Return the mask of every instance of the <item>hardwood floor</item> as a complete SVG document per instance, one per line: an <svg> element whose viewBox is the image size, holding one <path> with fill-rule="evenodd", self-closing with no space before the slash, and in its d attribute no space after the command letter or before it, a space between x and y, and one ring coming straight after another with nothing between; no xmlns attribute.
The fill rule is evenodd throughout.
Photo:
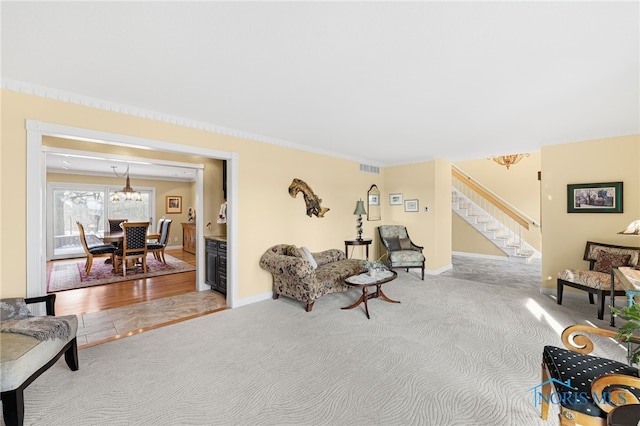
<svg viewBox="0 0 640 426"><path fill-rule="evenodd" d="M122 307L138 303L179 295L196 291L195 278L195 271L181 273L136 280L71 290L56 292L56 315L68 315L72 314L81 315ZM169 255L195 265L195 255L185 252L179 249L165 251ZM51 267L52 262L47 262L47 270Z"/></svg>

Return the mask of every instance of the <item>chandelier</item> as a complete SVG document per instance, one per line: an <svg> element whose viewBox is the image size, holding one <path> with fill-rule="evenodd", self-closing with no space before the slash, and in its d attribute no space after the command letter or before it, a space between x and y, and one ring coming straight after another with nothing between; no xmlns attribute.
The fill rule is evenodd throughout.
<svg viewBox="0 0 640 426"><path fill-rule="evenodd" d="M129 201L132 200L132 197L135 193L136 197L136 201L142 201L141 193L133 189L130 184L129 170L129 166L127 166L127 170L121 175L116 172L117 166L111 166L115 175L120 178L126 177L126 183L124 188L120 191L116 191L113 196L112 201L120 201L120 197L119 192L123 195L125 200Z"/></svg>
<svg viewBox="0 0 640 426"><path fill-rule="evenodd" d="M514 154L501 156L490 158L497 163L504 166L508 169L511 165L516 164L524 157L529 157L530 155L528 152L523 154Z"/></svg>

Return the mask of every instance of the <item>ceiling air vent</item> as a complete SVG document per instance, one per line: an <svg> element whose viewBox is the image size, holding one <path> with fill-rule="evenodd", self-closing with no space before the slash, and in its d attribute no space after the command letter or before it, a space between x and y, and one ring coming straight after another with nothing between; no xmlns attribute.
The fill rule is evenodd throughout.
<svg viewBox="0 0 640 426"><path fill-rule="evenodd" d="M365 164L360 164L359 167L360 172L375 174L379 174L380 172L380 170L378 166L367 165Z"/></svg>

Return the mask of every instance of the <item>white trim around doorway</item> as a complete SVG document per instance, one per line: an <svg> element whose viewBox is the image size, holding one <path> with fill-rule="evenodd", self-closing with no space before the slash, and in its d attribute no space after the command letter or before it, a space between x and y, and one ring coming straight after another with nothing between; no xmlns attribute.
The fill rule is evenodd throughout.
<svg viewBox="0 0 640 426"><path fill-rule="evenodd" d="M27 132L27 257L27 297L46 295L46 166L43 145L43 137L48 136L106 144L115 144L132 148L149 149L160 151L227 160L227 200L228 204L227 217L228 259L227 306L233 308L238 305L237 294L237 237L238 233L237 220L237 181L238 153L215 150L167 142L62 125L27 119L25 124ZM203 221L196 222L197 249L196 290L201 291L209 288L205 282L205 247ZM203 171L199 169L196 175L196 211L203 211Z"/></svg>

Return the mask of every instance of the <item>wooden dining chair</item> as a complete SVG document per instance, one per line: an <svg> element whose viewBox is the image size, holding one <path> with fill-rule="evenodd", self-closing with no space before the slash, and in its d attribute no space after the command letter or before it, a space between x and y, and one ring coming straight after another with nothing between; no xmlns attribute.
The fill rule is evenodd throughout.
<svg viewBox="0 0 640 426"><path fill-rule="evenodd" d="M123 230L120 226L121 223L126 222L127 222L128 218L122 218L118 219L108 219L110 232L119 232Z"/></svg>
<svg viewBox="0 0 640 426"><path fill-rule="evenodd" d="M161 234L159 241L156 243L148 243L147 248L148 252L152 252L154 256L157 260L161 261L166 264L164 253L166 247L169 241L169 236L170 228L172 221L168 219L164 221L160 234Z"/></svg>
<svg viewBox="0 0 640 426"><path fill-rule="evenodd" d="M87 243L84 228L82 224L78 220L77 223L80 238L83 249L87 257L85 265L85 271L88 276L91 270L94 257L107 257L111 258L113 253L116 249L116 246L112 244L106 244L89 246Z"/></svg>
<svg viewBox="0 0 640 426"><path fill-rule="evenodd" d="M147 234L150 222L123 222L123 242L121 247L114 251L112 260L116 274L119 273L120 266L122 266L123 272L123 276L126 276L127 266L128 261L132 260L136 263L141 265L145 274L147 271L146 259L147 253Z"/></svg>

